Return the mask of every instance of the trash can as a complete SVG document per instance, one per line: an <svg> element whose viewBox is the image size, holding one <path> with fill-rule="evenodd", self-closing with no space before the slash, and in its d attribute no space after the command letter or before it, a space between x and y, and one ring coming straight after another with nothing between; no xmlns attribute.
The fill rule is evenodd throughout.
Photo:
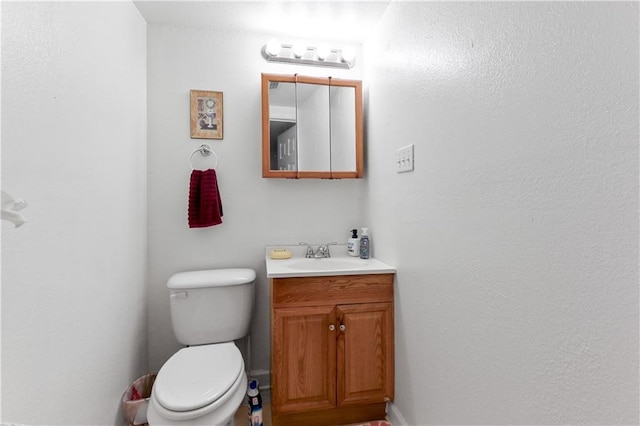
<svg viewBox="0 0 640 426"><path fill-rule="evenodd" d="M123 396L122 402L123 406L123 414L128 425L143 425L147 423L147 409L153 385L157 375L156 373L149 373L137 379L128 387Z"/></svg>

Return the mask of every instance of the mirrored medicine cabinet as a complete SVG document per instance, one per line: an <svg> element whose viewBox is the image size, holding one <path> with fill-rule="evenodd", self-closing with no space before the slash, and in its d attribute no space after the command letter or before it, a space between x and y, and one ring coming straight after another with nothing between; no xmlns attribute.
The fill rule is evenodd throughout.
<svg viewBox="0 0 640 426"><path fill-rule="evenodd" d="M333 179L362 177L363 169L362 81L288 75L262 74L262 158L263 178L326 178Z"/></svg>

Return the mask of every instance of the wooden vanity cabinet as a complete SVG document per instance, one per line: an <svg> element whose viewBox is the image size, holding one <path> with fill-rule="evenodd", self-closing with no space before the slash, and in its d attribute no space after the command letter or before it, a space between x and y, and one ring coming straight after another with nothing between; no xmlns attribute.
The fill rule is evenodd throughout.
<svg viewBox="0 0 640 426"><path fill-rule="evenodd" d="M273 425L301 424L318 425L344 424L385 418L386 402L392 400L394 392L393 274L373 274L296 278L271 278L271 347L272 361L271 372Z"/></svg>

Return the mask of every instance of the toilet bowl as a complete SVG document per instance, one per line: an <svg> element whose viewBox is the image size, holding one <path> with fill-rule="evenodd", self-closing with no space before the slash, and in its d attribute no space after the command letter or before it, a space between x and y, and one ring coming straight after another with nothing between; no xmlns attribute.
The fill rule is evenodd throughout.
<svg viewBox="0 0 640 426"><path fill-rule="evenodd" d="M147 412L147 421L150 426L207 425L233 425L234 415L244 400L247 388L247 378L243 357L234 340L247 336L254 299L255 270L238 268L232 269L182 272L169 278L171 316L174 333L180 343L188 346L179 350L163 365L158 373L153 387Z"/></svg>
<svg viewBox="0 0 640 426"><path fill-rule="evenodd" d="M233 342L190 347L181 349L166 362L158 373L150 401L147 416L149 425L232 425L234 416L238 408L242 404L247 388L247 379L243 360L240 352Z"/></svg>

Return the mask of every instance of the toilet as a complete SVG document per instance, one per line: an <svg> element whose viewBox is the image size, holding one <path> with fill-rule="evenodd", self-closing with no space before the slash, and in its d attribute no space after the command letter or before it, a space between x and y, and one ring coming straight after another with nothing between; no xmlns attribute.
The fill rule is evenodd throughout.
<svg viewBox="0 0 640 426"><path fill-rule="evenodd" d="M186 347L179 350L163 365L158 373L152 390L147 413L148 425L233 425L234 415L244 400L247 388L247 377L243 358L234 341L248 335L254 300L255 271L251 269L237 268L181 272L172 276L167 283L170 293L170 308L172 325L177 340Z"/></svg>

